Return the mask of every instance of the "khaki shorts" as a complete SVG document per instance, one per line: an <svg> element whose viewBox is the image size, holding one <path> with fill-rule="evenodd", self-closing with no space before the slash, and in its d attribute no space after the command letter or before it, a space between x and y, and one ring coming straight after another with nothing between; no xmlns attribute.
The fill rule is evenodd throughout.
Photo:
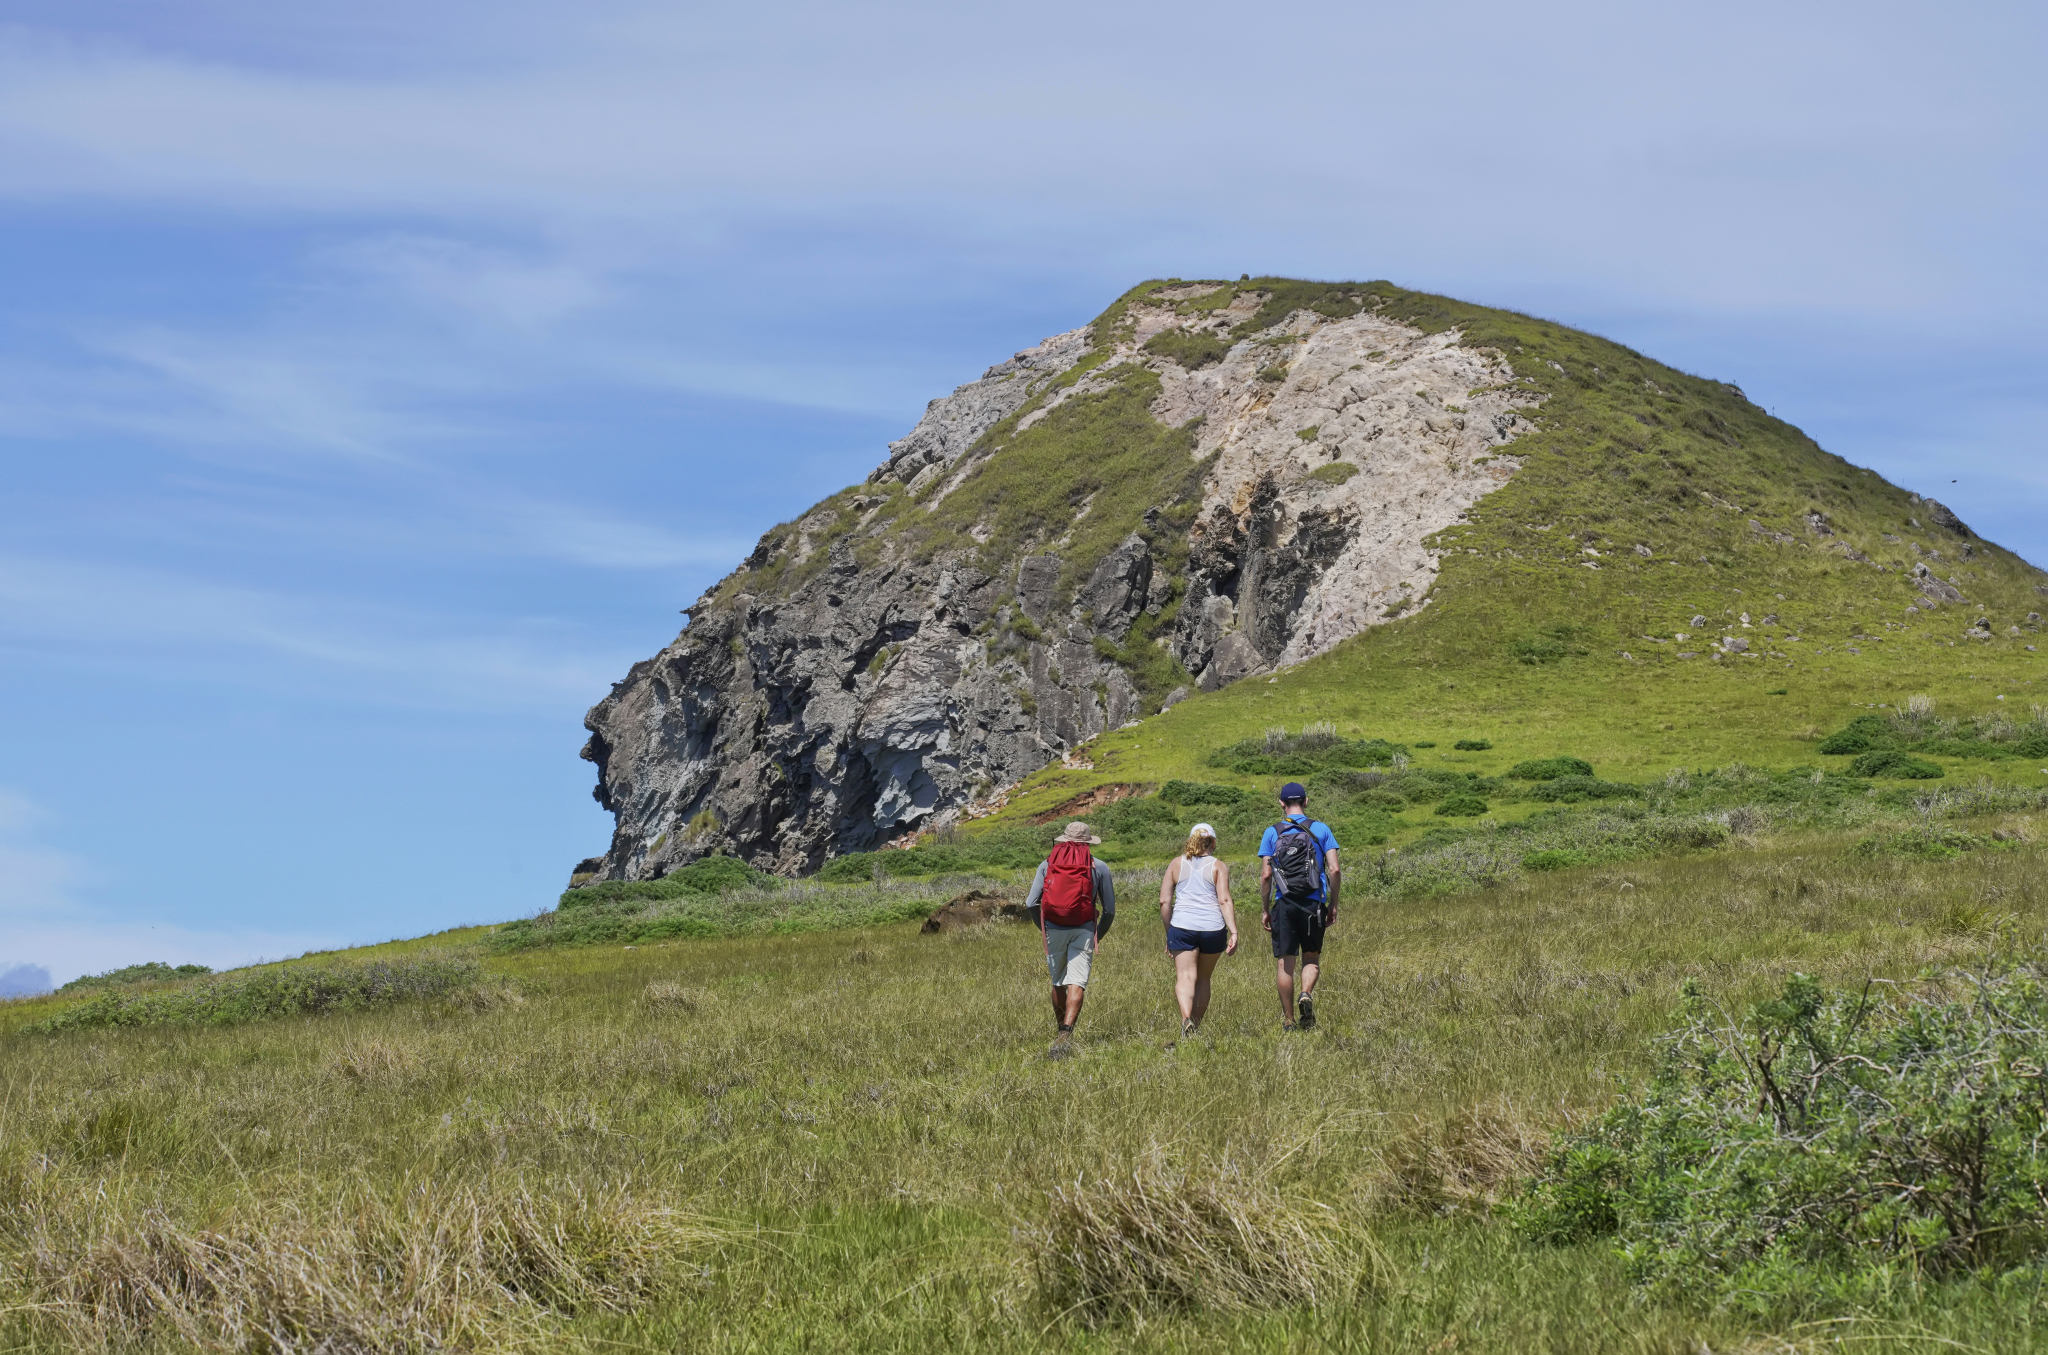
<svg viewBox="0 0 2048 1355"><path fill-rule="evenodd" d="M1095 936L1094 927L1066 927L1047 925L1044 929L1048 966L1052 984L1059 987L1070 986L1086 987L1089 980L1091 959Z"/></svg>

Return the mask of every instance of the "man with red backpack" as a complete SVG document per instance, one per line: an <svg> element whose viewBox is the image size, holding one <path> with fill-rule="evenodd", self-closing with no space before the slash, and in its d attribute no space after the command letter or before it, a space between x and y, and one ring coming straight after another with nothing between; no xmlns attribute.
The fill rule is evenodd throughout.
<svg viewBox="0 0 2048 1355"><path fill-rule="evenodd" d="M1114 887L1108 864L1093 858L1088 846L1101 844L1084 822L1070 822L1053 844L1047 860L1040 865L1024 903L1041 925L1050 975L1057 1034L1048 1056L1061 1059L1071 1052L1073 1030L1083 1004L1095 946L1111 927L1115 908Z"/></svg>
<svg viewBox="0 0 2048 1355"><path fill-rule="evenodd" d="M1290 781L1279 791L1284 818L1265 830L1260 846L1263 925L1272 935L1283 1030L1297 1030L1294 972L1298 954L1301 974L1298 1029L1313 1030L1316 1020L1312 994L1318 980L1325 929L1336 921L1341 881L1337 842L1327 825L1306 817L1306 788Z"/></svg>

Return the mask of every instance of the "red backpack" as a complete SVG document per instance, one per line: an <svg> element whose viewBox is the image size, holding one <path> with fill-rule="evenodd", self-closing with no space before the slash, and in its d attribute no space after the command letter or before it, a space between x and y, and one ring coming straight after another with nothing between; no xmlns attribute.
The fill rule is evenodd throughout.
<svg viewBox="0 0 2048 1355"><path fill-rule="evenodd" d="M1049 854L1046 876L1040 900L1043 920L1046 924L1067 927L1086 926L1096 919L1096 911L1093 899L1092 856L1086 844L1068 841L1055 843Z"/></svg>

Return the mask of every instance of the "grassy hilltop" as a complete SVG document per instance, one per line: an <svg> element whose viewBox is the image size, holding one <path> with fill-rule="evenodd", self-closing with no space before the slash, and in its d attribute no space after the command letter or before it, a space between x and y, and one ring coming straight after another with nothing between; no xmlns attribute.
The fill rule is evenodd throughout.
<svg viewBox="0 0 2048 1355"><path fill-rule="evenodd" d="M1523 316L1369 282L1340 288L1388 297L1385 313L1431 332L1457 328L1464 344L1501 350L1527 388L1544 396L1536 428L1511 444L1525 467L1438 541L1443 568L1425 607L1295 669L1193 698L1138 728L1104 735L1091 749L1094 773L1049 767L1012 798L1015 813L1030 814L1096 784L1218 778L1202 764L1212 750L1275 727L1334 721L1340 733L1436 746L1427 759L1485 773L1561 752L1588 758L1606 775L1641 780L1680 767L1813 763L1815 741L1857 712L1927 694L1948 709L1976 714L2041 702L2040 612L2048 608L2048 574L2000 547L1940 525L1911 493L1826 451L1725 384L1680 373L1601 338ZM1315 305L1326 285L1263 279L1234 286L1271 290L1270 307ZM1949 764L1960 775L2040 776L2040 768L1962 758ZM1922 563L1968 600L1933 604L1912 578ZM1716 659L1716 641L1728 635L1748 642L1747 654ZM1486 755L1458 755L1458 740L1491 742Z"/></svg>
<svg viewBox="0 0 2048 1355"><path fill-rule="evenodd" d="M507 899L504 923L211 976L138 965L46 998L0 1004L0 1349L41 1351L832 1350L1611 1352L2030 1351L2048 1346L2048 1177L2033 1146L2048 1134L2047 714L2037 708L2039 573L1714 384L1551 324L1391 288L1258 279L1184 305L1260 289L1262 324L1369 293L1409 322L1502 350L1543 401L1518 474L1449 532L1428 602L1300 667L1191 698L1030 778L999 812L902 849L840 857L800 882L711 856L654 879L572 889L549 912ZM970 887L1012 896L1066 817L1102 827L1122 898L1070 1061L1049 1061L1044 962L1030 927L998 922L927 934L920 919ZM1279 780L1303 779L1346 843L1346 914L1330 940L1319 1031L1281 1035L1249 858ZM1180 1040L1156 899L1160 866L1195 817L1214 821L1236 871L1245 948L1222 963L1202 1035ZM1084 422L1045 420L1011 444L1056 467ZM1926 609L1919 562L1967 599ZM1151 688L1180 676L1129 652ZM1099 343L1122 325L1127 298L1097 322ZM1017 513L1051 512L1039 483Z"/></svg>

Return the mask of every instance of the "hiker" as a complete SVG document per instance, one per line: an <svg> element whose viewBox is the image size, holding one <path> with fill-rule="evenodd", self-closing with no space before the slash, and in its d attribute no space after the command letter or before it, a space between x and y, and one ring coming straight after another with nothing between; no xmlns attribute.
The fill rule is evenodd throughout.
<svg viewBox="0 0 2048 1355"><path fill-rule="evenodd" d="M1264 831L1258 853L1261 858L1262 924L1272 935L1283 1030L1312 1030L1316 1022L1313 992L1318 980L1325 930L1336 922L1341 881L1337 841L1327 825L1306 817L1306 787L1291 781L1279 790L1284 818ZM1300 971L1298 1010L1294 979L1298 954Z"/></svg>
<svg viewBox="0 0 2048 1355"><path fill-rule="evenodd" d="M1168 864L1161 883L1160 904L1166 931L1166 949L1175 966L1175 994L1183 1019L1182 1038L1196 1034L1210 1001L1212 973L1222 957L1235 952L1239 938L1229 886L1229 865L1215 856L1217 838L1213 826L1198 822L1191 830L1182 853Z"/></svg>
<svg viewBox="0 0 2048 1355"><path fill-rule="evenodd" d="M1114 887L1108 864L1093 858L1088 848L1101 842L1084 822L1073 821L1056 838L1046 861L1040 864L1024 903L1041 926L1052 987L1052 1003L1057 1026L1056 1039L1048 1052L1051 1057L1063 1057L1071 1051L1073 1031L1084 1001L1094 950L1113 922L1115 908Z"/></svg>

